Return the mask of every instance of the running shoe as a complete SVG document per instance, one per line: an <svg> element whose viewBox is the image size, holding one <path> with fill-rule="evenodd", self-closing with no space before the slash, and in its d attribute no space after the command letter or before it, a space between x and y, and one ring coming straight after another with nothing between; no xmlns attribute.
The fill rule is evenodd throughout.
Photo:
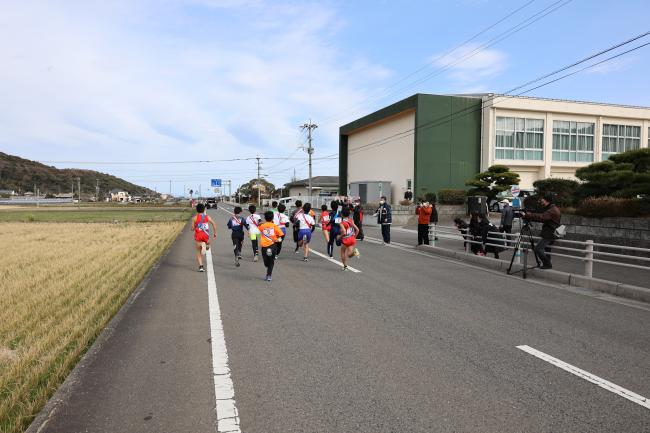
<svg viewBox="0 0 650 433"><path fill-rule="evenodd" d="M266 275L265 280L265 281L270 282L272 278L271 277L270 275Z"/></svg>
<svg viewBox="0 0 650 433"><path fill-rule="evenodd" d="M359 257L360 255L360 253L357 248L354 248L353 250L353 254L355 257Z"/></svg>
<svg viewBox="0 0 650 433"><path fill-rule="evenodd" d="M238 258L236 258L235 261L235 265L236 267L240 267L240 263Z"/></svg>
<svg viewBox="0 0 650 433"><path fill-rule="evenodd" d="M258 255L256 254L255 253L253 260L253 262L257 262L259 259Z"/></svg>
<svg viewBox="0 0 650 433"><path fill-rule="evenodd" d="M205 272L205 270L203 266L199 266L199 268L198 272Z"/></svg>
<svg viewBox="0 0 650 433"><path fill-rule="evenodd" d="M238 260L241 260L242 258L241 254L240 256L239 254L237 257Z"/></svg>
<svg viewBox="0 0 650 433"><path fill-rule="evenodd" d="M277 254L275 257L275 260L278 260L279 258L279 257Z"/></svg>
<svg viewBox="0 0 650 433"><path fill-rule="evenodd" d="M304 262L308 262L311 260L309 258L305 257L303 259Z"/></svg>
<svg viewBox="0 0 650 433"><path fill-rule="evenodd" d="M344 265L342 269L342 271L347 271L349 270L348 267L349 266Z"/></svg>

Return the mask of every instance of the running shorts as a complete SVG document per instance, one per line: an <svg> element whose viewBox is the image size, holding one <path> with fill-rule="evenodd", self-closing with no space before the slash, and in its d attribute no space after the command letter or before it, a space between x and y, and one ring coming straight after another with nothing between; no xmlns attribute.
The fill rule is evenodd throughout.
<svg viewBox="0 0 650 433"><path fill-rule="evenodd" d="M312 231L309 229L302 229L298 231L298 240L305 240L308 244L311 240L312 234Z"/></svg>
<svg viewBox="0 0 650 433"><path fill-rule="evenodd" d="M203 242L208 243L210 239L208 234L201 230L196 230L195 233L194 237L195 241L199 242Z"/></svg>
<svg viewBox="0 0 650 433"><path fill-rule="evenodd" d="M341 242L344 246L348 247L356 245L356 238L353 236L345 238L341 238Z"/></svg>
<svg viewBox="0 0 650 433"><path fill-rule="evenodd" d="M250 233L250 239L253 240L259 240L260 236L260 233Z"/></svg>

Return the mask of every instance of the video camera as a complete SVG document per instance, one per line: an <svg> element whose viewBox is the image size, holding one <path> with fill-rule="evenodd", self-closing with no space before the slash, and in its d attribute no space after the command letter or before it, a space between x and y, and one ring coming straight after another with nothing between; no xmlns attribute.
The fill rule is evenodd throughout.
<svg viewBox="0 0 650 433"><path fill-rule="evenodd" d="M525 216L523 214L529 213L534 213L534 210L525 208L519 208L514 211L514 218L518 218L521 219L526 220Z"/></svg>

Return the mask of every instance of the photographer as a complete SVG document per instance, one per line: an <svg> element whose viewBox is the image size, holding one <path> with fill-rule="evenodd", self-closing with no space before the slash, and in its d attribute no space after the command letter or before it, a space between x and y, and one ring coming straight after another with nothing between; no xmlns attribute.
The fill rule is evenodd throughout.
<svg viewBox="0 0 650 433"><path fill-rule="evenodd" d="M433 209L430 203L426 202L420 202L416 208L415 212L418 217L418 245L423 245L421 244L429 245L429 226Z"/></svg>
<svg viewBox="0 0 650 433"><path fill-rule="evenodd" d="M555 194L548 192L538 201L542 207L542 213L537 213L522 211L521 216L524 220L542 222L541 239L536 245L534 250L536 255L542 262L541 269L552 269L551 258L548 254L551 250L550 246L555 242L555 231L561 224L561 214L559 208L553 203Z"/></svg>

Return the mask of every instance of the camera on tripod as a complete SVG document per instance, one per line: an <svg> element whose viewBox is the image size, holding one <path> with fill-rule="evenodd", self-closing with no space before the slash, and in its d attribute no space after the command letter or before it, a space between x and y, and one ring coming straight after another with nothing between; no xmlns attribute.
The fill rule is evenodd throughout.
<svg viewBox="0 0 650 433"><path fill-rule="evenodd" d="M534 212L535 211L525 208L519 208L514 211L514 218L518 218L523 220L526 221L524 214L528 213L529 214Z"/></svg>

